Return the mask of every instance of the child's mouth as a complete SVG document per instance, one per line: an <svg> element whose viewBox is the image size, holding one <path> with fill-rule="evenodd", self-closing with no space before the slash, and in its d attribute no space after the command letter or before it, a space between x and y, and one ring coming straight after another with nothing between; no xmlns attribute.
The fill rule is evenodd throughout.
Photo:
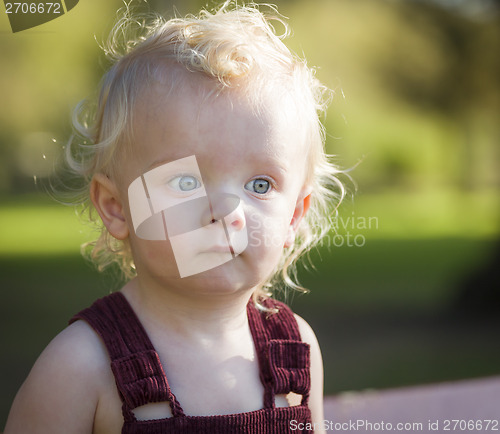
<svg viewBox="0 0 500 434"><path fill-rule="evenodd" d="M227 245L214 245L203 251L203 253L227 253L233 255L234 255L234 252L231 246Z"/></svg>

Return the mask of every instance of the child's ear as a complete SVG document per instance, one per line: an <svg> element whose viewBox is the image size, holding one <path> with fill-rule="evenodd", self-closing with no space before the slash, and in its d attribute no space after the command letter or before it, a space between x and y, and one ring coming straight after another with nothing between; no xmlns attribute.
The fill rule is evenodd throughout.
<svg viewBox="0 0 500 434"><path fill-rule="evenodd" d="M92 179L90 189L90 196L94 205L109 233L118 240L123 240L127 238L129 234L128 227L123 212L122 204L115 184L105 174L95 174Z"/></svg>
<svg viewBox="0 0 500 434"><path fill-rule="evenodd" d="M305 215L309 208L310 204L312 189L311 187L304 187L301 192L297 200L293 215L289 225L288 230L287 236L285 240L284 247L287 248L291 247L294 243L297 230L302 219Z"/></svg>

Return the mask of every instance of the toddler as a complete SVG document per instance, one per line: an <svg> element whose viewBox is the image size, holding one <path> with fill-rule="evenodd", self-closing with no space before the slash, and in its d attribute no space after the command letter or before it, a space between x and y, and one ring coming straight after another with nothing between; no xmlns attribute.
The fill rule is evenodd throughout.
<svg viewBox="0 0 500 434"><path fill-rule="evenodd" d="M237 7L228 2L217 10L182 19L139 21L128 13L117 23L105 49L114 62L104 78L98 102L91 116L83 104L76 109L75 126L81 139L67 147L67 160L73 171L87 181L84 193L104 224L101 235L93 245L92 256L101 268L117 262L128 281L121 290L101 299L71 319L69 327L59 334L42 353L14 401L5 433L255 433L322 432L322 362L318 343L309 325L271 295L279 281L301 290L293 279L293 265L327 230L328 215L344 195L342 185L335 176L339 171L326 160L318 111L324 108L326 89L315 79L313 71L287 49L272 27L272 19L284 24L272 7L266 15L255 5ZM125 35L125 49L120 54L117 40ZM139 34L132 40L128 34L134 27Z"/></svg>

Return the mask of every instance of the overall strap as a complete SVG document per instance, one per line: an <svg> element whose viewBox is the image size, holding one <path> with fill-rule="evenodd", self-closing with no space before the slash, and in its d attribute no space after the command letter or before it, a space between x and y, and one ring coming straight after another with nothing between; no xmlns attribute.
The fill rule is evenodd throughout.
<svg viewBox="0 0 500 434"><path fill-rule="evenodd" d="M265 387L264 408L275 408L274 397L278 394L286 394L293 392L302 395L302 405L307 405L310 389L310 348L308 344L301 341L298 325L293 313L284 303L271 299L265 299L262 304L270 311L259 310L251 300L247 307L250 327L253 334L259 361L261 380Z"/></svg>
<svg viewBox="0 0 500 434"><path fill-rule="evenodd" d="M108 352L111 362L111 367L123 405L122 410L125 421L132 421L136 420L132 410L148 403L169 401L173 417L184 415L183 411L169 387L166 376L157 353L152 344L146 332L132 308L122 293L116 292L98 300L90 307L80 312L70 320L70 324L78 320L85 320L102 339Z"/></svg>

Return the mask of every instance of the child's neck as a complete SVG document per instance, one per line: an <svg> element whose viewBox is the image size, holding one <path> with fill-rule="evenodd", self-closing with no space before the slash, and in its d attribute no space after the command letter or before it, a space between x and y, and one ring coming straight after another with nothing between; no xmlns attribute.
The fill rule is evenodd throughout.
<svg viewBox="0 0 500 434"><path fill-rule="evenodd" d="M145 327L150 326L169 333L175 333L178 337L193 341L219 340L238 331L248 327L248 322L246 312L246 307L254 289L238 291L230 294L201 296L194 297L189 294L181 294L171 291L166 291L141 281L136 278L126 284L122 291Z"/></svg>

